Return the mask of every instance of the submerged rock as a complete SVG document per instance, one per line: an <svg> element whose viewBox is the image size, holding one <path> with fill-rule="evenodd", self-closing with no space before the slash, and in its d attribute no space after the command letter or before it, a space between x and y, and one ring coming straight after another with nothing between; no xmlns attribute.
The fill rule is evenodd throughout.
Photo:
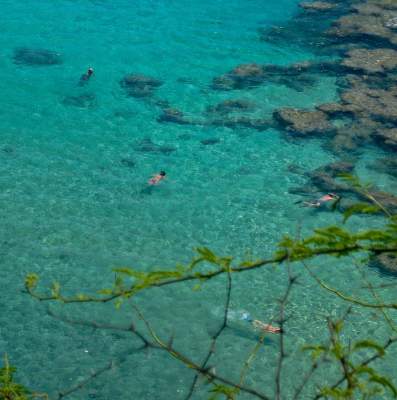
<svg viewBox="0 0 397 400"><path fill-rule="evenodd" d="M299 49L305 48L309 48L312 52L329 53L330 45L335 42L334 38L324 34L329 25L330 17L337 17L333 10L321 11L327 16L323 19L321 13L314 10L306 9L306 12L297 13L294 17L289 19L285 24L269 27L266 23L266 27L258 29L261 41L269 42L283 47L288 46L295 46ZM335 1L328 0L327 3L335 3ZM343 2L339 2L338 6L343 4Z"/></svg>
<svg viewBox="0 0 397 400"><path fill-rule="evenodd" d="M343 108L346 112L353 113L356 118L369 118L384 122L397 123L397 86L389 88L388 90L380 89L373 89L364 84L359 84L350 89L343 92L341 96Z"/></svg>
<svg viewBox="0 0 397 400"><path fill-rule="evenodd" d="M256 64L246 64L240 65L231 71L213 79L212 88L216 90L226 90L247 89L261 85L266 83L270 83L284 85L296 90L302 91L309 86L313 86L316 82L315 74L328 72L332 74L339 74L343 69L338 62L303 62L285 66L269 64L263 66Z"/></svg>
<svg viewBox="0 0 397 400"><path fill-rule="evenodd" d="M209 139L204 139L200 141L200 143L206 146L208 145L212 145L220 143L220 139L218 138L207 138Z"/></svg>
<svg viewBox="0 0 397 400"><path fill-rule="evenodd" d="M309 135L329 133L333 130L333 127L329 121L327 115L321 111L310 111L292 108L283 108L285 109L276 110L273 114L274 119L284 128L289 131L299 135L305 136Z"/></svg>
<svg viewBox="0 0 397 400"><path fill-rule="evenodd" d="M138 74L128 74L120 81L120 85L126 90L128 96L139 98L142 97L147 97L153 95L156 89L164 83L157 79L150 77Z"/></svg>
<svg viewBox="0 0 397 400"><path fill-rule="evenodd" d="M229 117L218 119L207 120L206 125L219 126L233 128L245 127L255 129L261 131L267 130L268 129L274 127L273 121L265 118L264 119L258 118L257 119L253 118L245 117L246 116L240 117L241 116L233 118Z"/></svg>
<svg viewBox="0 0 397 400"><path fill-rule="evenodd" d="M397 196L394 195L390 193L374 189L369 192L371 196L372 196L389 211L393 213L397 212ZM364 196L363 199L368 201Z"/></svg>
<svg viewBox="0 0 397 400"><path fill-rule="evenodd" d="M93 94L80 94L82 95L72 96L67 96L62 100L62 104L66 105L67 106L72 106L82 108L90 108L95 106L96 104L96 96Z"/></svg>
<svg viewBox="0 0 397 400"><path fill-rule="evenodd" d="M322 11L327 11L336 8L336 4L331 3L322 1L314 1L312 2L303 2L299 4L300 7L307 10Z"/></svg>
<svg viewBox="0 0 397 400"><path fill-rule="evenodd" d="M14 63L19 65L36 66L43 66L58 65L63 63L63 61L60 54L56 52L44 49L24 48L18 48L14 50L13 59Z"/></svg>
<svg viewBox="0 0 397 400"><path fill-rule="evenodd" d="M129 158L124 158L120 160L121 164L125 166L130 168L134 168L135 166L135 161L133 159Z"/></svg>
<svg viewBox="0 0 397 400"><path fill-rule="evenodd" d="M128 110L118 109L120 110L116 110L113 112L113 116L117 118L127 119L135 117L137 114L137 112L132 110Z"/></svg>
<svg viewBox="0 0 397 400"><path fill-rule="evenodd" d="M153 103L157 106L164 109L165 108L170 108L170 104L168 100L164 99L155 99Z"/></svg>
<svg viewBox="0 0 397 400"><path fill-rule="evenodd" d="M207 108L207 112L214 113L225 114L233 112L245 111L249 111L253 109L254 107L253 103L247 100L241 99L237 99L233 100L226 100L214 106L210 106Z"/></svg>
<svg viewBox="0 0 397 400"><path fill-rule="evenodd" d="M348 52L345 59L342 61L342 65L351 69L369 74L376 73L384 73L395 70L397 69L397 51L390 49L377 48L372 50L364 49L355 49Z"/></svg>
<svg viewBox="0 0 397 400"><path fill-rule="evenodd" d="M389 149L397 150L397 128L384 128L378 130L374 133L374 137L377 142Z"/></svg>
<svg viewBox="0 0 397 400"><path fill-rule="evenodd" d="M381 254L371 257L369 265L371 267L377 268L378 269L382 272L386 274L397 275L397 256L395 253L389 252L391 253L385 253Z"/></svg>
<svg viewBox="0 0 397 400"><path fill-rule="evenodd" d="M397 16L397 5L395 1L387 2L383 0L372 0L371 2L355 5L353 8L354 12L340 18L327 33L338 38L348 39L352 41L359 41L364 42L371 40L386 43L393 45L397 45L397 35L388 23Z"/></svg>
<svg viewBox="0 0 397 400"><path fill-rule="evenodd" d="M348 110L346 108L343 104L338 103L334 102L336 103L325 103L320 105L316 107L316 109L325 113L333 117L346 114L350 114L352 113Z"/></svg>
<svg viewBox="0 0 397 400"><path fill-rule="evenodd" d="M352 153L358 149L359 145L353 136L349 134L337 133L332 139L329 143L325 144L325 149L329 150L337 154Z"/></svg>
<svg viewBox="0 0 397 400"><path fill-rule="evenodd" d="M291 173L299 175L303 175L305 172L304 168L299 165L292 163L287 165L287 170L290 174Z"/></svg>
<svg viewBox="0 0 397 400"><path fill-rule="evenodd" d="M385 26L388 28L393 29L397 29L397 17L393 17L395 18L392 18L385 23Z"/></svg>
<svg viewBox="0 0 397 400"><path fill-rule="evenodd" d="M184 125L187 124L191 124L192 122L185 119L184 116L183 112L177 109L173 108L165 108L162 113L157 119L157 121L162 123L165 122L170 122Z"/></svg>
<svg viewBox="0 0 397 400"><path fill-rule="evenodd" d="M397 178L397 158L387 157L386 158L378 159L373 163L369 166L373 169L379 172L391 175L392 176Z"/></svg>
<svg viewBox="0 0 397 400"><path fill-rule="evenodd" d="M214 78L213 82L212 87L217 90L227 90L240 89L252 87L260 85L264 79L264 71L263 67L259 65L254 63L248 64L242 64L233 69L232 71L226 74L216 78Z"/></svg>
<svg viewBox="0 0 397 400"><path fill-rule="evenodd" d="M330 163L320 167L309 173L308 176L312 176L313 174L315 175L320 173L323 174L327 174L334 178L343 173L347 173L351 174L354 170L355 166L352 162L348 161L338 161L336 162Z"/></svg>
<svg viewBox="0 0 397 400"><path fill-rule="evenodd" d="M8 145L4 145L6 146L1 147L1 151L8 154L13 154L15 152L14 148Z"/></svg>
<svg viewBox="0 0 397 400"><path fill-rule="evenodd" d="M303 195L311 195L319 192L323 193L332 192L342 195L351 195L355 191L346 184L337 182L336 179L341 173L352 173L355 167L354 164L348 161L337 161L339 162L330 163L322 166L312 171L306 172L304 175L308 178L308 182L303 186L289 189L289 193Z"/></svg>
<svg viewBox="0 0 397 400"><path fill-rule="evenodd" d="M138 142L136 146L134 147L136 151L142 152L155 153L160 153L168 155L169 154L177 150L176 149L176 148L172 146L164 145L159 145L155 143L149 138L146 138Z"/></svg>

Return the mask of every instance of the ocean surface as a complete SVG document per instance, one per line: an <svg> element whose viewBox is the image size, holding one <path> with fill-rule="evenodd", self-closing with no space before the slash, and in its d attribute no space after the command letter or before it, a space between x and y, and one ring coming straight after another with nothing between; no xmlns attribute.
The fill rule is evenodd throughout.
<svg viewBox="0 0 397 400"><path fill-rule="evenodd" d="M296 31L297 41L261 41L258 31L286 25L298 14L298 0L204 0L200 1L110 0L2 0L0 23L0 264L0 354L7 353L22 384L53 395L78 383L113 360L114 367L68 397L72 399L183 399L195 374L163 352L150 350L138 351L139 342L126 333L75 326L48 315L51 310L66 319L82 319L125 324L137 319L127 302L118 310L111 304L96 306L60 306L37 302L22 292L25 273L35 272L42 277L42 287L59 280L65 294L82 293L109 286L113 278L112 268L129 266L144 270L173 267L191 261L196 247L206 246L221 255L232 255L237 259L269 257L284 234L308 233L313 227L342 221L339 214L309 209L294 204L302 197L289 193L290 188L306 184L305 173L340 158L323 146L321 138L292 140L276 129L256 130L246 127L218 127L206 125L183 125L157 122L164 103L191 116L204 116L208 108L228 99L244 99L255 105L252 116L269 117L276 108L290 106L308 108L337 99L336 77L320 75L315 84L301 90L274 82L248 90L216 91L211 86L212 79L243 63L286 65L325 57L297 39L308 33ZM175 346L200 363L222 316L226 282L223 276L203 284L201 290L193 292L191 283L149 290L135 299L162 338L174 337ZM231 325L221 337L213 360L218 372L237 379L242 365L259 336L237 317L243 309L265 322L277 319L279 298L284 292L288 278L285 265L233 276ZM339 316L347 306L319 288L298 264L295 272L301 276L288 305L286 345L289 355L283 373L283 390L288 398L311 365L310 357L301 351L302 345L327 339L325 316ZM266 340L253 365L245 383L272 396L279 346L276 336ZM313 266L321 277L348 293L360 292L361 274L352 263L325 259ZM356 309L349 318L345 335L384 339L389 333L377 314ZM368 147L355 158L357 171L364 180L376 181L379 188L396 193L397 182L367 167L372 161L384 155L380 149ZM151 97L128 97L119 82L129 73L143 74L163 81ZM60 53L63 64L44 66L17 64L13 60L15 48L48 49ZM366 267L367 278L374 283L393 282L395 278ZM167 171L167 180L148 191L147 180L161 169ZM317 372L317 382L332 382L332 372L325 368ZM79 78L91 66L96 72L86 85L78 86ZM208 398L208 387L200 381L194 399ZM365 226L366 219L353 218L350 226Z"/></svg>

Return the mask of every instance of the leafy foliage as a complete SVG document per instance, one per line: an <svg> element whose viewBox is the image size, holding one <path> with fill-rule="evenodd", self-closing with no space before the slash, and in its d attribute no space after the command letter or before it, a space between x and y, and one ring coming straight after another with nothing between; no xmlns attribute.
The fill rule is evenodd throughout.
<svg viewBox="0 0 397 400"><path fill-rule="evenodd" d="M2 368L0 368L0 400L28 400L42 398L47 398L47 395L41 394L33 393L23 386L15 382L14 378L14 374L16 371L15 367L10 366L7 355L5 353L4 358L4 364Z"/></svg>
<svg viewBox="0 0 397 400"><path fill-rule="evenodd" d="M329 362L336 362L340 365L345 377L346 383L346 387L335 387L325 386L321 388L320 392L324 397L334 399L356 399L361 398L365 399L385 393L387 390L395 399L397 396L397 389L391 381L386 377L377 372L374 368L369 367L365 362L353 362L352 359L356 352L366 350L375 353L376 358L382 358L385 354L385 347L378 343L372 340L361 340L347 345L343 343L341 336L343 325L342 319L336 322L329 320L330 342L326 345L319 345L305 346L304 350L311 352L312 359L316 360L321 356Z"/></svg>

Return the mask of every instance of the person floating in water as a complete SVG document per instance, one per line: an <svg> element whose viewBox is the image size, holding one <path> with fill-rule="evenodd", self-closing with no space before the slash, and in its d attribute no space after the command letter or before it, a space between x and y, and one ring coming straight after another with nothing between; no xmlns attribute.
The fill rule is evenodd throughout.
<svg viewBox="0 0 397 400"><path fill-rule="evenodd" d="M244 312L241 317L241 319L245 321L250 322L252 326L256 329L262 330L262 331L271 333L275 334L282 333L281 328L272 326L273 325L267 324L259 320L253 319L249 313L248 312Z"/></svg>
<svg viewBox="0 0 397 400"><path fill-rule="evenodd" d="M316 208L320 207L324 204L330 201L335 201L339 200L340 197L334 193L329 193L325 195L316 200L310 201L306 201L301 204L306 207L312 207Z"/></svg>
<svg viewBox="0 0 397 400"><path fill-rule="evenodd" d="M155 185L159 184L162 180L164 180L166 176L166 172L165 171L161 171L157 174L152 176L152 177L148 182L149 185Z"/></svg>
<svg viewBox="0 0 397 400"><path fill-rule="evenodd" d="M94 72L93 68L91 67L89 68L88 69L86 73L85 73L80 77L79 86L83 86L88 83L89 79L90 79Z"/></svg>

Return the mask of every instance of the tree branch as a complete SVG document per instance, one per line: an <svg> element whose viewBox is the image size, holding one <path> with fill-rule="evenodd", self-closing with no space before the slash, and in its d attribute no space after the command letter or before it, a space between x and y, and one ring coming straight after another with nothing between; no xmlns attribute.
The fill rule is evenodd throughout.
<svg viewBox="0 0 397 400"><path fill-rule="evenodd" d="M201 369L205 369L212 355L215 351L215 347L217 339L219 338L223 331L227 326L227 321L230 305L231 294L232 286L232 282L231 275L230 271L227 271L227 281L226 294L226 298L222 323L217 332L213 335L209 350L201 365ZM195 389L197 382L199 374L196 374L191 385L188 393L186 397L186 400L190 399Z"/></svg>
<svg viewBox="0 0 397 400"><path fill-rule="evenodd" d="M149 323L145 318L141 312L136 305L133 305L137 312L140 317L145 324L150 334L154 340L163 350L167 351L170 355L184 364L188 367L193 369L206 378L210 381L218 381L223 383L238 390L252 395L260 399L265 400L269 400L271 399L264 394L259 392L252 388L245 386L237 384L229 379L217 374L209 368L203 368L181 353L174 348L171 343L166 343L162 341L159 337L154 331Z"/></svg>
<svg viewBox="0 0 397 400"><path fill-rule="evenodd" d="M95 371L88 377L81 382L70 388L58 393L57 400L63 399L65 397L81 389L85 386L91 381L100 375L109 370L113 367L114 363L113 361L110 361L107 365L102 368Z"/></svg>
<svg viewBox="0 0 397 400"><path fill-rule="evenodd" d="M281 375L283 364L284 359L287 357L285 351L284 340L285 312L285 308L290 294L293 286L296 281L296 277L291 276L291 271L290 266L288 263L288 283L286 291L283 297L280 301L280 312L279 317L280 333L279 340L280 348L275 381L276 385L276 389L275 396L276 400L281 400Z"/></svg>

